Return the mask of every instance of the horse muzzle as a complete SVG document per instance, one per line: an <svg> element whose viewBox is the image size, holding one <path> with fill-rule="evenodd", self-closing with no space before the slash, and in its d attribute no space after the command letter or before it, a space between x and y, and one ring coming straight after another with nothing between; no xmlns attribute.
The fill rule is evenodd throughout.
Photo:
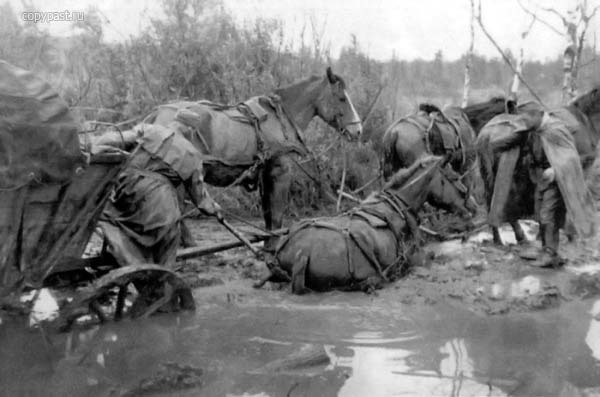
<svg viewBox="0 0 600 397"><path fill-rule="evenodd" d="M350 141L357 141L361 138L362 134L362 126L361 122L354 122L356 123L351 123L344 126L340 128L340 133Z"/></svg>

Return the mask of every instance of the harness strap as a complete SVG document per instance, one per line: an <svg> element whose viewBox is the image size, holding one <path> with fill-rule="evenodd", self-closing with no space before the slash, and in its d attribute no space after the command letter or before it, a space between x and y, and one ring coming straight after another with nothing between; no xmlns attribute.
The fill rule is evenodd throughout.
<svg viewBox="0 0 600 397"><path fill-rule="evenodd" d="M263 157L264 158L263 162L270 157L266 150L265 142L260 125L261 121L252 109L245 103L239 103L236 107L247 119L247 120L254 128L255 133L257 141L257 149L259 158Z"/></svg>
<svg viewBox="0 0 600 397"><path fill-rule="evenodd" d="M302 132L281 102L281 98L275 94L270 94L266 98L271 106L275 111L275 113L281 124L282 128L284 131L284 138L286 141L289 140L287 133L286 126L284 122L285 118L292 125L296 137L301 145L301 149L305 152L298 154L305 155L311 152L305 142Z"/></svg>

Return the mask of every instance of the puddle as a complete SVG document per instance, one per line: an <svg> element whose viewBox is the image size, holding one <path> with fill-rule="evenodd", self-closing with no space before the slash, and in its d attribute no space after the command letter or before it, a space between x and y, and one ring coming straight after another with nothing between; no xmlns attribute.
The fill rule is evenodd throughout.
<svg viewBox="0 0 600 397"><path fill-rule="evenodd" d="M445 305L423 306L403 306L384 296L377 300L362 294L329 293L303 300L278 291L262 291L251 299L233 303L218 295L211 296L197 313L190 315L165 315L142 321L126 321L85 331L59 335L43 333L43 328L25 330L7 322L0 326L0 395L47 395L96 396L129 395L145 379L152 378L168 361L199 370L202 382L189 388L162 391L159 395L188 396L283 396L395 396L438 396L572 395L573 391L590 393L600 389L600 320L600 301L575 302L542 312L504 316L483 317ZM324 347L329 363L317 362L314 367L299 365L296 371L287 359L304 346ZM281 361L286 362L286 371L255 371Z"/></svg>
<svg viewBox="0 0 600 397"><path fill-rule="evenodd" d="M0 395L84 396L89 397L148 395L148 390L159 390L161 396L569 396L600 395L600 300L570 301L538 311L488 316L466 309L485 294L490 300L524 299L544 291L546 281L558 274L588 275L600 272L600 261L585 259L597 256L597 248L576 246L565 248L588 256L559 272L532 270L517 263L514 251L481 243L492 235L483 231L464 244L457 240L429 245L426 249L436 251L437 263L425 273L412 275L372 295L336 292L295 296L284 290L253 290L251 280L240 278L246 254L242 249L206 259L210 263L241 258L235 266L198 266L198 276L219 276L226 282L194 290L198 310L194 314L164 315L141 321L125 321L67 334L53 334L41 323L34 328L8 321L0 322ZM231 239L216 225L204 225L193 230L198 240L225 241ZM55 311L51 294L47 290L36 297L36 321ZM537 228L533 223L521 223L531 240ZM511 229L505 227L501 230L505 242L510 242Z"/></svg>

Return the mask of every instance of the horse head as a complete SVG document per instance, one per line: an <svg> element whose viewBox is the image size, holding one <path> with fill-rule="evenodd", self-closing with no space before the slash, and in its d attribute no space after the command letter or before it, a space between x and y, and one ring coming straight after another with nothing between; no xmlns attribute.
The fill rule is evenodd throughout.
<svg viewBox="0 0 600 397"><path fill-rule="evenodd" d="M575 107L587 116L593 123L595 128L600 128L600 83L592 89L588 92L578 97L571 103Z"/></svg>
<svg viewBox="0 0 600 397"><path fill-rule="evenodd" d="M460 213L462 215L473 215L477 210L477 206L469 191L461 181L461 177L447 166L448 157L432 156L423 156L408 168L402 169L395 173L384 187L384 190L394 191L402 196L415 211L426 201L439 208Z"/></svg>
<svg viewBox="0 0 600 397"><path fill-rule="evenodd" d="M509 111L514 107L514 103L511 100L507 101L505 97L494 97L485 102L481 103L472 104L462 108L477 136L478 135L482 127L490 121L496 115Z"/></svg>
<svg viewBox="0 0 600 397"><path fill-rule="evenodd" d="M457 213L465 218L469 218L476 215L478 208L477 204L471 193L471 190L464 185L462 181L462 177L457 173L448 165L439 165L439 171L434 176L429 186L429 193L427 201L432 205L450 212Z"/></svg>
<svg viewBox="0 0 600 397"><path fill-rule="evenodd" d="M333 73L329 66L326 71L326 88L322 90L316 104L316 111L318 116L350 140L358 140L362 132L362 122L353 105L348 94L344 80L339 76Z"/></svg>

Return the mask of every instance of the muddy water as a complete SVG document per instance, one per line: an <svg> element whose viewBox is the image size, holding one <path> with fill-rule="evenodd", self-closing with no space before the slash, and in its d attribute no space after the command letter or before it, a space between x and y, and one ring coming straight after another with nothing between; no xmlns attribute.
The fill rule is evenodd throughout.
<svg viewBox="0 0 600 397"><path fill-rule="evenodd" d="M600 299L574 300L543 310L489 316L475 310L463 301L425 294L425 300L405 304L406 292L402 282L379 291L377 295L338 292L293 296L285 290L251 289L252 280L239 276L240 267L214 266L221 260L244 254L239 251L219 257L210 257L210 264L197 277L217 277L225 282L194 290L198 307L195 314L163 315L141 321L125 321L59 335L42 326L31 328L5 320L0 326L0 395L111 396L159 395L174 396L506 396L600 396ZM451 242L429 246L448 268L479 266L479 262L507 258L507 251L482 254L481 234L466 244ZM480 279L472 284L509 290L512 295L526 294L537 289L545 274L493 273L494 278L488 285ZM229 240L214 224L193 230L202 239ZM595 272L598 262L588 260L571 266L561 273ZM449 284L447 280L437 279L438 285ZM165 364L176 369L165 373ZM504 279L495 279L499 275L512 275ZM406 280L411 286L418 280Z"/></svg>
<svg viewBox="0 0 600 397"><path fill-rule="evenodd" d="M144 321L128 321L64 335L52 334L42 328L27 331L6 322L0 326L0 395L73 395L90 396L135 395L143 381L156 381L162 364L170 362L199 369L199 378L167 384L158 395L255 396L382 396L405 395L423 396L554 395L599 395L600 385L600 300L570 303L542 312L501 316L481 316L443 304L424 306L404 306L393 301L393 291L385 291L376 297L355 293L331 293L298 297L282 291L259 291L251 294L242 282L236 286L216 286L197 290L198 311L190 315L163 315ZM291 365L272 365L308 346L322 349L324 357L306 366L301 360Z"/></svg>

